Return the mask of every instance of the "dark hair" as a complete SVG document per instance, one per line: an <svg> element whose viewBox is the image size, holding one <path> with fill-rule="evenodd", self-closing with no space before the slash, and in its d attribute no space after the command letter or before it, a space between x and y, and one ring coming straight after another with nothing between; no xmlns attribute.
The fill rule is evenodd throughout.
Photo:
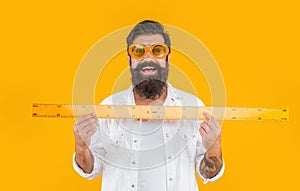
<svg viewBox="0 0 300 191"><path fill-rule="evenodd" d="M171 45L169 36L164 30L164 29L163 25L158 22L150 20L145 20L134 26L134 27L129 34L127 38L127 47L129 47L138 36L143 35L148 35L161 34L163 37L165 42L164 43L170 48Z"/></svg>

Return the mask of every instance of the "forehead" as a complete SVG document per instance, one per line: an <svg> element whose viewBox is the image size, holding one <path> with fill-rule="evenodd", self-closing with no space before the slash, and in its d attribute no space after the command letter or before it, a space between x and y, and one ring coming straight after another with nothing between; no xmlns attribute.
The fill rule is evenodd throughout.
<svg viewBox="0 0 300 191"><path fill-rule="evenodd" d="M134 39L133 43L136 44L141 44L150 45L158 43L164 43L164 39L162 35L160 34L156 34L152 35L141 35Z"/></svg>

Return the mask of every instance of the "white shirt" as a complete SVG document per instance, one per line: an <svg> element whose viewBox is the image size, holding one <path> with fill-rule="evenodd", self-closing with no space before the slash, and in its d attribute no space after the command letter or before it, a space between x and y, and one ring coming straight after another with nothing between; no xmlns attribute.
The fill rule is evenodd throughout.
<svg viewBox="0 0 300 191"><path fill-rule="evenodd" d="M204 156L205 151L199 131L201 121L183 120L152 120L144 122L140 119L139 121L118 119L99 119L99 125L96 132L92 137L90 148L92 154L94 158L94 164L92 173L84 173L77 164L75 160L76 152L73 157L73 165L76 172L87 179L93 179L102 174L102 191L148 191L152 190L161 191L198 191L198 187L195 175L195 170L205 183L214 181L221 177L224 171L224 162L220 172L213 178L207 179L202 176L199 171L201 162ZM168 106L204 106L201 100L192 95L177 89L168 84L167 93L167 97L163 105ZM135 105L132 86L126 90L113 95L105 99L101 104L126 105Z"/></svg>

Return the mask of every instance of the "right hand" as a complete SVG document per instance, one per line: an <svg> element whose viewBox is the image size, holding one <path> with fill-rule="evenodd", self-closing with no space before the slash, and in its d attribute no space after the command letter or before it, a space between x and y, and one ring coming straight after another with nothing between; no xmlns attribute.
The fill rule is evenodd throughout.
<svg viewBox="0 0 300 191"><path fill-rule="evenodd" d="M74 132L76 148L79 149L87 149L90 144L92 135L95 133L97 129L96 128L98 125L98 121L96 113L90 113L92 114L83 115L76 121L73 128Z"/></svg>

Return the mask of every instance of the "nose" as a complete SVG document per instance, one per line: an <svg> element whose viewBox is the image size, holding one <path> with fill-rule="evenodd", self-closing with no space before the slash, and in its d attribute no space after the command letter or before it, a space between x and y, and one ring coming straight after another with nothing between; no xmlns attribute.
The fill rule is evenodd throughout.
<svg viewBox="0 0 300 191"><path fill-rule="evenodd" d="M153 58L152 53L151 55L150 51L147 51L145 56L143 57L146 58Z"/></svg>
<svg viewBox="0 0 300 191"><path fill-rule="evenodd" d="M155 59L149 51L147 51L145 55L142 59L142 61L155 61Z"/></svg>

